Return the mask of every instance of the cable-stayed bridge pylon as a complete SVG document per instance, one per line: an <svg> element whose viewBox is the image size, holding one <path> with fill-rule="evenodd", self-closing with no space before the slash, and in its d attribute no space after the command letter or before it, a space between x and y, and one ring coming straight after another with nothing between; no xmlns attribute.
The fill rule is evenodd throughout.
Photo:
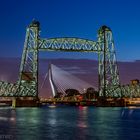
<svg viewBox="0 0 140 140"><path fill-rule="evenodd" d="M53 93L53 96L56 96L58 92L63 94L64 97L66 94L65 90L66 91L68 89L74 89L78 90L81 94L86 92L87 89L92 87L92 88L93 88L97 91L98 90L97 87L95 87L87 82L77 77L69 72L68 72L64 70L59 67L55 66L57 65L50 64L48 71L43 82L41 86L41 87L40 91L45 85L45 81L48 80L50 84L52 93Z"/></svg>

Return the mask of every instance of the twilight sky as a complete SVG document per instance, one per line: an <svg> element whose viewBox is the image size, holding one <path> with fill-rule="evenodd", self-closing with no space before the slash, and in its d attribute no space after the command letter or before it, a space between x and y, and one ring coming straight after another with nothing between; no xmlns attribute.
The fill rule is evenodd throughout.
<svg viewBox="0 0 140 140"><path fill-rule="evenodd" d="M100 26L105 24L111 28L113 32L115 44L117 55L118 61L131 61L140 59L140 1L138 0L0 0L0 50L0 57L21 57L22 53L25 34L26 28L30 22L34 19L39 20L41 24L41 36L46 38L55 37L62 37L66 36L84 38L96 40L97 35L97 31ZM94 58L92 54L70 53L63 54L63 58L86 58L90 59ZM47 58L62 58L62 53L46 53Z"/></svg>

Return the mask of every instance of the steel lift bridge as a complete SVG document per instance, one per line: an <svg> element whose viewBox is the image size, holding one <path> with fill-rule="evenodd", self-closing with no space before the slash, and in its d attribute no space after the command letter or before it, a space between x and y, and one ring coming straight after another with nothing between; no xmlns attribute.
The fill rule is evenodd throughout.
<svg viewBox="0 0 140 140"><path fill-rule="evenodd" d="M130 88L129 86L121 86L119 80L119 74L117 64L113 38L111 29L105 26L102 26L98 31L98 36L97 41L87 40L88 39L72 38L67 37L59 38L51 38L45 39L40 37L40 24L38 21L33 21L27 28L26 30L26 34L23 53L20 68L19 77L16 83L9 83L2 81L0 81L0 96L3 97L38 97L38 84L39 56L39 52L42 51L56 51L79 52L90 52L97 53L98 57L98 63L99 95L102 97L115 97L130 96Z"/></svg>

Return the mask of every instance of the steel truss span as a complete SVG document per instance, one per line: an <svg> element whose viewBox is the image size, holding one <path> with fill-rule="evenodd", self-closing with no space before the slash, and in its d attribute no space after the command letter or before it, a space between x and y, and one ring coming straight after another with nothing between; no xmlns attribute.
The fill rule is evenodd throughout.
<svg viewBox="0 0 140 140"><path fill-rule="evenodd" d="M21 86L19 91L19 84L16 83L16 84L4 82L2 81L0 81L0 97L23 97L27 96L31 97L36 95L36 91L35 90L33 86L33 88L29 88L25 86Z"/></svg>
<svg viewBox="0 0 140 140"><path fill-rule="evenodd" d="M24 46L21 63L20 67L19 78L16 84L12 84L4 82L0 82L0 96L5 96L9 97L10 96L14 97L18 96L29 97L38 97L38 74L39 66L38 62L39 58L39 52L42 51L55 51L86 52L90 52L97 53L98 57L98 65L99 85L99 95L103 97L115 97L130 96L130 94L128 94L128 89L127 87L123 87L120 85L119 78L119 74L117 64L113 38L111 29L105 26L102 26L98 31L98 36L97 41L93 41L85 39L75 38L70 38L66 37L60 38L55 38L45 39L40 37L40 24L38 21L34 21L27 27L26 32L26 34ZM52 85L55 82L51 81ZM136 90L134 91L138 91L140 90ZM131 97L133 93L132 92ZM53 72L52 75L53 77Z"/></svg>
<svg viewBox="0 0 140 140"><path fill-rule="evenodd" d="M68 38L58 38L44 39L40 39L39 42L39 48L37 48L41 51L70 51L70 52L72 51L77 52L75 51L80 52L96 52L101 51L101 48L99 48L98 43L93 41L84 39L76 38L70 38L66 37Z"/></svg>

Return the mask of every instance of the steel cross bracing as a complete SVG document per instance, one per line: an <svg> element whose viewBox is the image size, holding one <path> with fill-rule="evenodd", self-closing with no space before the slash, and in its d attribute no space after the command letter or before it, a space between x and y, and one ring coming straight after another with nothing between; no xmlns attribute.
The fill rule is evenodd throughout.
<svg viewBox="0 0 140 140"><path fill-rule="evenodd" d="M39 45L38 49L41 51L47 51L45 50L50 51L72 51L77 52L75 51L82 52L97 52L101 51L101 49L98 44L98 43L93 41L84 39L76 38L53 38L49 39L39 39Z"/></svg>
<svg viewBox="0 0 140 140"><path fill-rule="evenodd" d="M2 81L0 81L0 96L3 97L16 97L14 96L18 97L19 95L20 97L24 96L22 97L27 96L33 96L34 93L34 97L36 95L36 91L32 88L28 88L27 86L22 86L21 84L20 88L20 92L18 89L19 89L19 84L18 83L12 84L14 83L9 83Z"/></svg>
<svg viewBox="0 0 140 140"><path fill-rule="evenodd" d="M137 85L122 85L121 87L122 93L122 97L136 98L140 98L140 85L139 84Z"/></svg>
<svg viewBox="0 0 140 140"><path fill-rule="evenodd" d="M102 26L98 31L98 43L101 49L103 50L98 53L99 57L98 59L99 63L99 71L98 69L99 75L99 90L100 96L107 97L121 97L121 92L119 79L119 75L116 58L115 50L114 46L114 42L112 34L112 32L108 27L104 26Z"/></svg>
<svg viewBox="0 0 140 140"><path fill-rule="evenodd" d="M107 97L121 97L126 93L121 93L127 89L120 86L119 80L119 76L117 64L115 51L113 38L112 36L112 32L108 27L104 26L101 27L98 31L98 37L97 41L92 41L84 39L74 38L60 38L42 39L40 36L40 26L39 22L35 21L34 21L27 27L25 40L20 69L19 79L15 85L14 84L4 83L6 82L1 83L0 92L1 90L0 96L27 96L38 97L38 69L39 51L68 51L89 52L94 52L98 54L98 58L99 66L98 70L99 80L99 90L100 96ZM12 91L10 90L12 85L16 90ZM6 90L4 92L3 88L5 88L6 84L7 84Z"/></svg>

